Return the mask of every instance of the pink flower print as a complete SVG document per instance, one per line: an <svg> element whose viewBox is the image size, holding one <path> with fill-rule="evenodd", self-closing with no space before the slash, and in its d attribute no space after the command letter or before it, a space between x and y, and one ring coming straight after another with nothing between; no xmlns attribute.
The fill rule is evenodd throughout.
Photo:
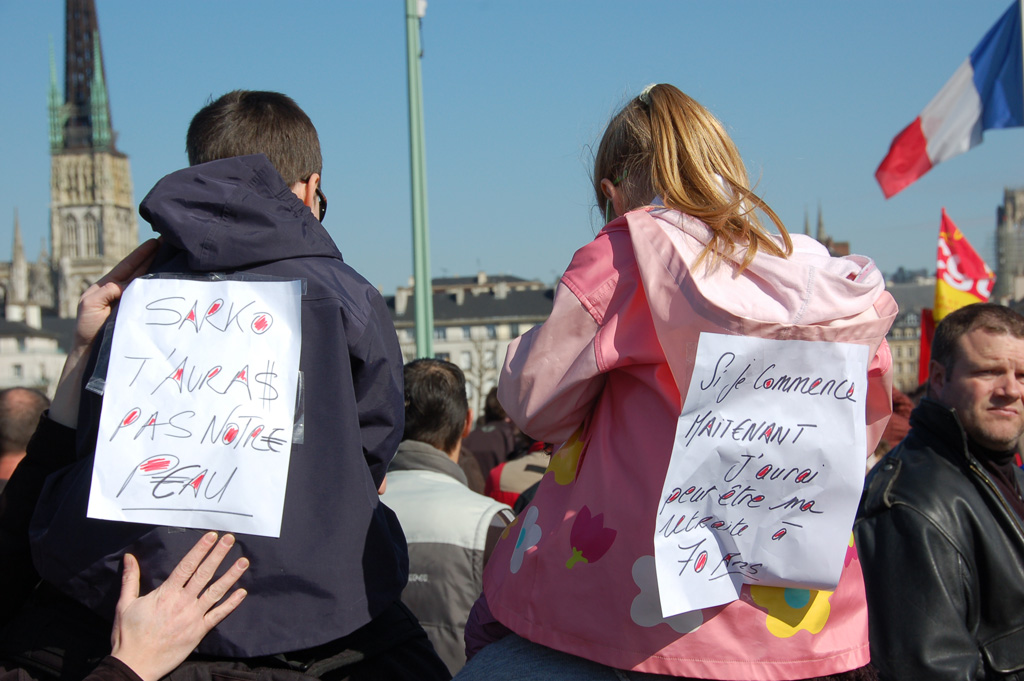
<svg viewBox="0 0 1024 681"><path fill-rule="evenodd" d="M583 506L578 513L574 521L570 534L570 541L573 553L565 565L570 570L579 562L589 563L599 560L608 550L614 541L617 531L603 526L603 514L592 517L588 506Z"/></svg>

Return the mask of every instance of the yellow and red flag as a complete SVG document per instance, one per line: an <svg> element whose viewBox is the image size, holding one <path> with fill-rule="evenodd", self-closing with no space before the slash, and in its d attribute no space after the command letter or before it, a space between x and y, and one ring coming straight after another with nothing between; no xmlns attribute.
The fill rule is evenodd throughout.
<svg viewBox="0 0 1024 681"><path fill-rule="evenodd" d="M964 235L948 216L943 207L938 243L937 276L933 317L936 324L949 313L966 305L989 300L995 279L995 275L969 243Z"/></svg>

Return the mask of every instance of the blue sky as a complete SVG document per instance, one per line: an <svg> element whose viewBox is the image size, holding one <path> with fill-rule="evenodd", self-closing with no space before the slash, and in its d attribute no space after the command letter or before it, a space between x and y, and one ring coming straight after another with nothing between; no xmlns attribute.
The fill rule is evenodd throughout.
<svg viewBox="0 0 1024 681"><path fill-rule="evenodd" d="M593 148L612 112L649 82L672 82L713 111L730 130L761 193L793 231L802 231L806 210L814 223L820 201L827 231L890 272L900 266L933 268L942 206L993 267L995 214L1006 186L1024 185L1024 129L989 132L982 146L939 166L896 197L885 201L872 175L894 136L919 113L1008 6L1007 0L819 2L708 1L430 0L422 26L423 78L432 268L433 276L473 275L477 270L554 281L577 249L601 228L588 178ZM234 88L281 90L295 98L318 126L325 159L323 186L331 202L325 224L349 262L388 294L411 275L411 252L404 0L308 0L302 4L257 0L142 2L135 0L97 0L112 115L120 149L131 158L136 203L164 175L185 165L184 134L191 116L210 99ZM46 108L49 74L48 37L53 36L62 88L64 2L0 0L0 78L5 96L0 112L0 258L9 258L14 209L18 209L28 257L34 259L48 230L49 166Z"/></svg>

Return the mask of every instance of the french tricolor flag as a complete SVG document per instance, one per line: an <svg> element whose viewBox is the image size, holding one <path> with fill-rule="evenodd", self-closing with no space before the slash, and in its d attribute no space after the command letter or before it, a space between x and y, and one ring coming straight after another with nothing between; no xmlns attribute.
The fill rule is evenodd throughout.
<svg viewBox="0 0 1024 681"><path fill-rule="evenodd" d="M1024 61L1022 57L1022 41L1021 0L1008 9L956 71L953 76L913 122L897 135L875 175L886 198L891 197L919 178L936 165L981 144L984 130L1024 126Z"/></svg>

